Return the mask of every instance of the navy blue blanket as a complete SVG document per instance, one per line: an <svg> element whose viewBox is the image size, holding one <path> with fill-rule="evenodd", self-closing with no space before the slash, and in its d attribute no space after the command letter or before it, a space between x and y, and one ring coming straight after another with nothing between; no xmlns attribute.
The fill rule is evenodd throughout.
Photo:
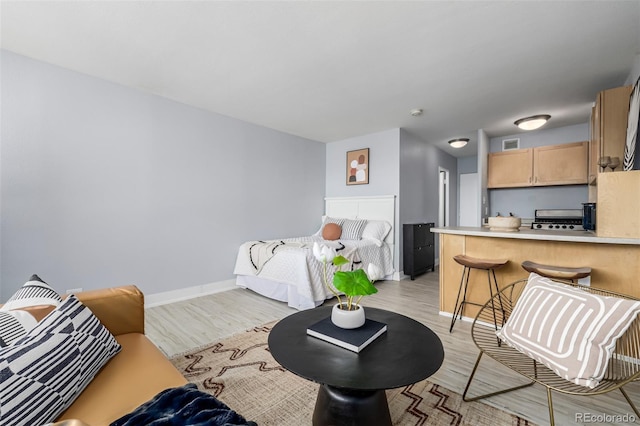
<svg viewBox="0 0 640 426"><path fill-rule="evenodd" d="M151 400L140 406L133 412L128 414L113 422L110 426L246 426L257 426L256 422L248 421L213 396L198 390L196 384L189 384L179 387L171 388L161 392Z"/></svg>

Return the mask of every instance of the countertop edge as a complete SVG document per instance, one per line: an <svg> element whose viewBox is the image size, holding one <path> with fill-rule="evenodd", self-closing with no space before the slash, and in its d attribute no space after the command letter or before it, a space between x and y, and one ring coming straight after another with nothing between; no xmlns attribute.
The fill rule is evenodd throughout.
<svg viewBox="0 0 640 426"><path fill-rule="evenodd" d="M605 244L640 245L640 239L634 238L623 238L599 237L588 231L555 231L533 230L521 230L513 232L497 231L493 231L488 228L476 227L435 227L430 230L435 233L463 235L476 236L494 238L505 238L550 241L579 242Z"/></svg>

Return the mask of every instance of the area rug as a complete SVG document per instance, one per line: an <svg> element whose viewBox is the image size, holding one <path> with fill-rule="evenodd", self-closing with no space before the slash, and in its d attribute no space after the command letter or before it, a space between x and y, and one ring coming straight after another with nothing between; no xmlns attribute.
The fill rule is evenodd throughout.
<svg viewBox="0 0 640 426"><path fill-rule="evenodd" d="M319 385L299 377L280 366L270 354L267 343L268 334L275 322L271 322L245 331L215 343L176 356L170 359L186 378L200 389L213 395L249 420L253 420L261 426L292 426L311 425L313 411ZM393 425L413 425L446 426L467 425L472 426L533 425L523 419L479 402L463 402L461 395L428 381L423 381L412 385L386 391Z"/></svg>

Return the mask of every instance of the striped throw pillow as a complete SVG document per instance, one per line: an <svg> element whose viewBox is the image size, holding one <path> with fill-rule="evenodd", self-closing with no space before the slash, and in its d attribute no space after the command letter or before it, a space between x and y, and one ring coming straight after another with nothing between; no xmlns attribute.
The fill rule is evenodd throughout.
<svg viewBox="0 0 640 426"><path fill-rule="evenodd" d="M0 349L0 370L2 378L0 389L0 425L39 425L51 422L70 406L104 364L121 350L121 346L95 316L72 294L65 301L24 336L11 345Z"/></svg>
<svg viewBox="0 0 640 426"><path fill-rule="evenodd" d="M356 220L346 219L342 225L342 232L341 239L348 240L360 240L362 237L363 231L366 225L367 220Z"/></svg>
<svg viewBox="0 0 640 426"><path fill-rule="evenodd" d="M23 336L33 328L43 318L57 306L62 300L59 294L50 287L41 279L37 275L33 275L0 309L0 347L11 345L14 341Z"/></svg>
<svg viewBox="0 0 640 426"><path fill-rule="evenodd" d="M630 326L640 311L640 301L598 295L567 285L554 282L531 272L528 282L504 327L497 332L498 337L512 347L545 365L561 377L578 385L595 388L603 378L617 340Z"/></svg>
<svg viewBox="0 0 640 426"><path fill-rule="evenodd" d="M40 305L49 305L58 306L62 301L61 296L39 277L34 274L0 309L0 311L5 311Z"/></svg>

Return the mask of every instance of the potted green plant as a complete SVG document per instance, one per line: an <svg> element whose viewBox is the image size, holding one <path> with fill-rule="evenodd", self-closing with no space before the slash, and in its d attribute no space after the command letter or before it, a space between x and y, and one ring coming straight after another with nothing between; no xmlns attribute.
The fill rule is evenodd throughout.
<svg viewBox="0 0 640 426"><path fill-rule="evenodd" d="M350 271L341 271L342 266L349 263L348 259L336 253L334 249L326 245L315 242L313 248L313 254L323 265L323 276L326 287L336 296L338 303L334 305L332 312L332 322L339 327L351 329L363 326L365 318L364 308L360 305L360 301L364 296L374 294L379 290L372 284L383 277L383 272L377 265L369 263L366 273L362 268ZM339 269L334 274L330 284L328 276L328 266L329 262Z"/></svg>

